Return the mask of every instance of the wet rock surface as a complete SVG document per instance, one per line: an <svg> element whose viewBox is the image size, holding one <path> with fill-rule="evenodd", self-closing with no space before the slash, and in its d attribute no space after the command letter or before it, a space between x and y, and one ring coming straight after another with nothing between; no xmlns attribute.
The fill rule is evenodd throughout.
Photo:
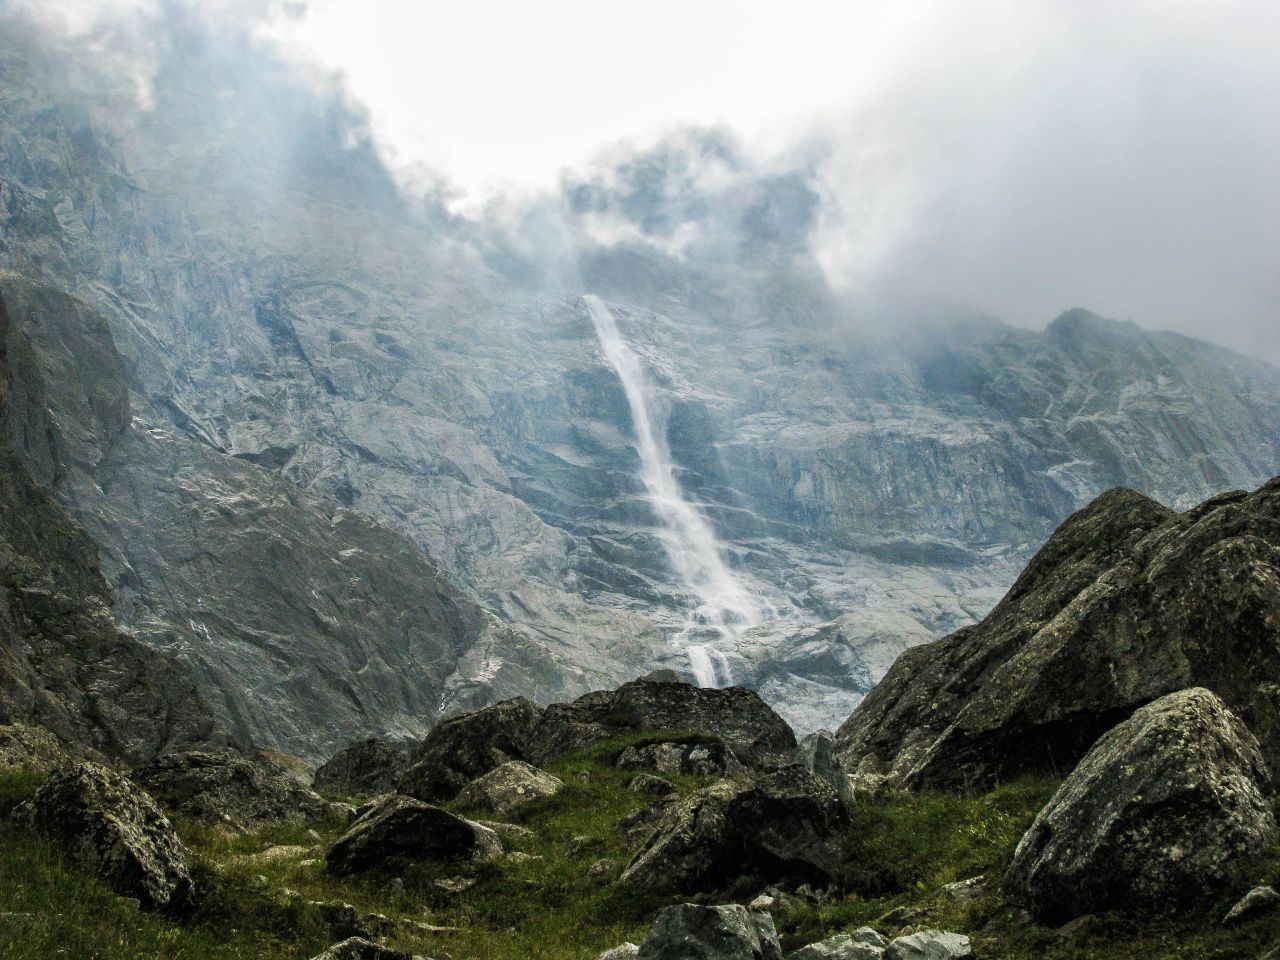
<svg viewBox="0 0 1280 960"><path fill-rule="evenodd" d="M838 732L839 759L848 774L888 775L911 786L987 785L1019 774L1069 769L1101 734L1154 698L1198 684L1216 692L1256 735L1270 764L1280 761L1280 707L1266 678L1280 674L1280 483L1277 478L1253 493L1226 493L1180 515L1130 490L1112 490L1064 523L1034 559L999 606L979 624L905 653Z"/></svg>
<svg viewBox="0 0 1280 960"><path fill-rule="evenodd" d="M188 904L194 887L187 866L187 852L170 824L148 795L126 778L96 763L82 762L52 775L32 797L13 810L10 818L15 825L48 839L69 862L101 878L120 895L136 898L143 906L169 912L181 912Z"/></svg>
<svg viewBox="0 0 1280 960"><path fill-rule="evenodd" d="M662 808L649 820L653 832L622 874L621 881L654 890L713 891L736 885L784 880L825 883L836 869L840 829L847 824L847 815L831 787L800 767L790 767L769 774L756 781L722 781Z"/></svg>
<svg viewBox="0 0 1280 960"><path fill-rule="evenodd" d="M490 829L408 796L393 795L383 799L364 812L325 853L327 870L336 875L346 875L402 860L492 859L502 854L502 846L496 834Z"/></svg>
<svg viewBox="0 0 1280 960"><path fill-rule="evenodd" d="M1033 822L1019 844L1004 880L1006 892L1023 899L1041 922L1058 923L1083 914L1117 910L1139 915L1165 914L1221 894L1236 867L1273 838L1277 826L1269 796L1272 780L1256 739L1214 693L1196 688L1166 696L1140 709L1098 741Z"/></svg>
<svg viewBox="0 0 1280 960"><path fill-rule="evenodd" d="M399 778L410 763L405 751L377 737L367 737L356 742L338 752L315 771L313 785L316 791L324 795L363 798L373 797L393 791Z"/></svg>
<svg viewBox="0 0 1280 960"><path fill-rule="evenodd" d="M232 751L204 752L199 751L167 755L130 773L132 779L168 808L211 825L223 825L239 831L318 819L329 812L329 803L265 760Z"/></svg>

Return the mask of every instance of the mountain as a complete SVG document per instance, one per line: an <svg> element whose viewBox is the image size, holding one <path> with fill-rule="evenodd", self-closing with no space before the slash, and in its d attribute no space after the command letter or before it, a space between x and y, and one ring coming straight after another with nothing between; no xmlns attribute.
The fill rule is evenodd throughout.
<svg viewBox="0 0 1280 960"><path fill-rule="evenodd" d="M174 13L144 52L125 36L109 64L8 14L0 35L0 266L13 273L2 294L37 349L65 440L57 452L19 451L100 546L119 621L187 665L218 716L239 737L315 758L366 731L413 739L438 716L522 693L544 703L619 684L656 667L692 668L670 637L692 631L690 585L674 573L669 537L641 475L633 412L580 295L599 295L652 383L651 410L687 504L707 519L729 571L772 613L755 627L712 638L724 680L751 685L800 730L840 721L904 649L983 617L1056 524L1106 488L1124 484L1185 507L1221 488L1257 486L1280 464L1280 370L1205 343L1069 310L1040 332L964 316L875 330L829 290L812 249L817 197L804 171L761 170L719 133L690 131L566 178L560 192L508 215L466 220L450 212L444 187L409 198L380 162L361 115L247 38ZM136 72L115 66L145 52L152 82L140 104Z"/></svg>

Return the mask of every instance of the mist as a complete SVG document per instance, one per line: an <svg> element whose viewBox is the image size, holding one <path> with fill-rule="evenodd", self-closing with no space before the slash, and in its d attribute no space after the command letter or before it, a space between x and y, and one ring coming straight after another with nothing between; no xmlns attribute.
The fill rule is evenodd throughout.
<svg viewBox="0 0 1280 960"><path fill-rule="evenodd" d="M912 4L893 16L868 3L833 14L822 3L785 18L770 3L710 5L684 22L660 7L630 44L631 19L567 2L517 16L504 4L450 17L386 2L353 29L358 4L120 0L38 4L9 0L3 8L72 48L77 66L111 75L133 95L139 118L152 117L191 53L171 38L201 30L234 52L224 63L239 104L257 104L256 130L269 129L281 116L329 111L328 129L294 125L292 147L274 151L268 169L277 189L336 143L368 155L328 170L331 177L358 171L381 207L397 203L475 248L478 257L516 282L558 288L629 283L618 256L642 256L650 266L648 286L748 283L763 263L811 289L803 312L825 311L849 326L894 328L918 316L987 315L1036 329L1070 306L1185 333L1280 363L1280 123L1280 11L1266 3L1042 3Z"/></svg>

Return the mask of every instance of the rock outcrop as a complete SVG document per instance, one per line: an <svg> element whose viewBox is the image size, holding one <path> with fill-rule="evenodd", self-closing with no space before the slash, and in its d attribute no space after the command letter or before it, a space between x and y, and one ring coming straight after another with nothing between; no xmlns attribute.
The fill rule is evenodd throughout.
<svg viewBox="0 0 1280 960"><path fill-rule="evenodd" d="M555 795L564 784L559 779L525 762L516 760L507 762L482 775L462 789L457 796L458 803L466 808L508 818L519 813L531 804Z"/></svg>
<svg viewBox="0 0 1280 960"><path fill-rule="evenodd" d="M134 771L130 777L168 808L208 824L224 826L237 830L251 830L316 819L328 813L329 803L269 763L232 751L205 752L198 751L166 755Z"/></svg>
<svg viewBox="0 0 1280 960"><path fill-rule="evenodd" d="M27 800L10 814L16 825L48 839L69 862L102 878L116 893L137 899L145 907L172 912L180 911L187 906L193 887L186 861L186 850L169 823L150 798L126 778L97 763L82 762L52 776Z"/></svg>
<svg viewBox="0 0 1280 960"><path fill-rule="evenodd" d="M1068 520L1048 541L1003 600L981 623L905 653L838 732L839 759L848 774L886 774L910 786L984 785L1026 772L1068 772L1099 736L1142 705L1165 694L1198 685L1215 691L1256 735L1270 764L1280 763L1280 702L1268 677L1280 676L1280 477L1253 493L1225 493L1179 515L1130 490L1114 489Z"/></svg>
<svg viewBox="0 0 1280 960"><path fill-rule="evenodd" d="M356 742L338 752L315 771L313 782L314 789L321 794L362 799L376 796L393 791L400 777L408 767L409 759L405 751L377 737L367 737Z"/></svg>
<svg viewBox="0 0 1280 960"><path fill-rule="evenodd" d="M503 853L501 843L493 830L421 801L402 795L391 795L374 804L353 822L348 830L329 847L325 855L328 872L342 876L401 861L467 859L491 859Z"/></svg>
<svg viewBox="0 0 1280 960"><path fill-rule="evenodd" d="M411 756L412 764L401 777L398 789L405 794L429 801L449 800L474 779L511 760L528 760L534 752L535 728L543 714L543 709L525 698L517 697L488 707L444 720L434 727Z"/></svg>
<svg viewBox="0 0 1280 960"><path fill-rule="evenodd" d="M1271 777L1256 739L1214 693L1198 688L1172 693L1142 708L1099 740L1037 817L1020 842L1004 880L1007 893L1026 900L1033 914L1043 922L1059 923L1083 914L1115 910L1144 915L1168 913L1218 895L1232 878L1233 869L1271 840L1277 825L1269 796Z"/></svg>
<svg viewBox="0 0 1280 960"><path fill-rule="evenodd" d="M836 870L840 830L847 824L847 816L832 787L799 766L779 770L753 781L720 781L666 807L658 816L650 837L622 874L621 882L657 890L712 891L785 880L825 885Z"/></svg>
<svg viewBox="0 0 1280 960"><path fill-rule="evenodd" d="M689 903L664 907L658 914L652 927L639 947L638 960L782 960L782 953L772 919L768 914L750 911L739 905L707 906Z"/></svg>

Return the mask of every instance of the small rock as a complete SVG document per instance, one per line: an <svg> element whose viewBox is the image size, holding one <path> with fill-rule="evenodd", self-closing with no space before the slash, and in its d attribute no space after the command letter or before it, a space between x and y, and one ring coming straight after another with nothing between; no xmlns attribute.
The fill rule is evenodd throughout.
<svg viewBox="0 0 1280 960"><path fill-rule="evenodd" d="M353 937L367 937L369 933L362 924L359 914L351 904L336 900L327 902L313 901L309 904L329 930L329 935L338 941Z"/></svg>
<svg viewBox="0 0 1280 960"><path fill-rule="evenodd" d="M1242 924L1274 911L1280 904L1280 895L1270 886L1263 885L1252 889L1230 909L1222 923L1229 928Z"/></svg>
<svg viewBox="0 0 1280 960"><path fill-rule="evenodd" d="M907 905L901 905L887 912L877 919L876 923L881 926L900 928L917 920L924 916L924 912L918 908Z"/></svg>
<svg viewBox="0 0 1280 960"><path fill-rule="evenodd" d="M410 954L377 944L360 937L351 937L330 947L320 954L315 956L311 960L416 960Z"/></svg>
<svg viewBox="0 0 1280 960"><path fill-rule="evenodd" d="M980 875L971 878L946 884L941 889L942 896L955 903L964 903L984 896L988 889L987 879L985 875Z"/></svg>
<svg viewBox="0 0 1280 960"><path fill-rule="evenodd" d="M969 937L959 934L929 929L898 938L891 942L884 953L884 960L957 960L973 956Z"/></svg>
<svg viewBox="0 0 1280 960"><path fill-rule="evenodd" d="M820 942L810 944L795 951L788 956L787 960L881 960L890 942L871 927L861 927L851 933L841 933Z"/></svg>
<svg viewBox="0 0 1280 960"><path fill-rule="evenodd" d="M504 855L505 860L512 863L523 863L543 859L542 855L532 855L526 852L520 851L512 851Z"/></svg>
<svg viewBox="0 0 1280 960"><path fill-rule="evenodd" d="M587 871L587 879L598 885L604 885L614 879L619 870L619 865L617 861L610 858L602 858L591 865Z"/></svg>
<svg viewBox="0 0 1280 960"><path fill-rule="evenodd" d="M622 944L609 949L599 954L596 960L631 960L637 956L639 952L639 948L635 943L626 942Z"/></svg>
<svg viewBox="0 0 1280 960"><path fill-rule="evenodd" d="M459 877L437 879L432 883L435 887L449 893L454 894L462 893L474 886L477 881L473 878L458 876Z"/></svg>
<svg viewBox="0 0 1280 960"><path fill-rule="evenodd" d="M504 840L516 840L529 838L533 836L533 831L526 827L509 823L493 821L478 821L481 825L491 830Z"/></svg>
<svg viewBox="0 0 1280 960"><path fill-rule="evenodd" d="M777 898L764 894L758 894L748 905L748 909L755 911L766 912L772 912L773 908L778 902Z"/></svg>
<svg viewBox="0 0 1280 960"><path fill-rule="evenodd" d="M1065 923L1057 929L1056 934L1061 940L1071 940L1086 934L1098 924L1098 918L1092 914L1086 914Z"/></svg>
<svg viewBox="0 0 1280 960"><path fill-rule="evenodd" d="M695 957L701 960L782 960L782 953L772 919L768 914L750 911L738 904L712 906L687 903L662 908L640 947L637 956L641 960L688 960Z"/></svg>
<svg viewBox="0 0 1280 960"><path fill-rule="evenodd" d="M631 791L642 795L659 796L665 796L675 791L675 785L670 781L653 774L643 773L633 778L628 784L627 788Z"/></svg>

